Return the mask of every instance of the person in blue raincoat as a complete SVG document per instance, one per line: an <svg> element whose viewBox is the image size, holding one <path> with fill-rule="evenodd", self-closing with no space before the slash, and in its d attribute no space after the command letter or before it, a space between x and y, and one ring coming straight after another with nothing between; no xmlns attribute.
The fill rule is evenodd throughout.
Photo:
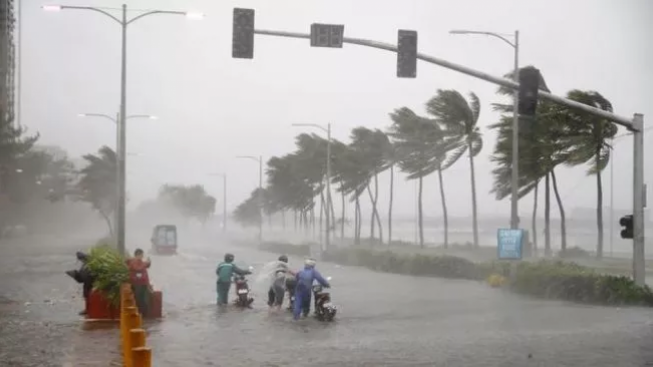
<svg viewBox="0 0 653 367"><path fill-rule="evenodd" d="M293 313L293 319L298 320L302 311L306 305L310 306L312 291L312 286L315 280L316 281L325 288L330 288L330 285L315 268L316 262L314 259L306 259L304 269L300 271L296 274L297 283L295 293L295 299Z"/></svg>
<svg viewBox="0 0 653 367"><path fill-rule="evenodd" d="M219 306L228 304L228 296L232 280L233 273L240 275L248 275L252 272L238 268L233 262L235 258L233 254L227 253L224 258L224 261L219 264L216 270L217 278L216 288L217 292L217 303Z"/></svg>

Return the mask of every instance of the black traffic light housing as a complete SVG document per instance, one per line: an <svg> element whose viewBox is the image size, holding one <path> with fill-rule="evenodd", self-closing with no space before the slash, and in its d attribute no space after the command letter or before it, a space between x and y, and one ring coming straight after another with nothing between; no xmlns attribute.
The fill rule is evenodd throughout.
<svg viewBox="0 0 653 367"><path fill-rule="evenodd" d="M233 13L232 53L232 57L236 58L253 59L255 13L254 9L234 8Z"/></svg>
<svg viewBox="0 0 653 367"><path fill-rule="evenodd" d="M523 68L519 70L518 107L518 113L523 116L532 117L535 115L537 109L539 85L541 77L539 70L531 66Z"/></svg>
<svg viewBox="0 0 653 367"><path fill-rule="evenodd" d="M311 26L310 38L312 47L343 48L344 29L344 25L313 23Z"/></svg>
<svg viewBox="0 0 653 367"><path fill-rule="evenodd" d="M633 222L633 215L626 215L622 217L621 217L619 221L620 226L624 227L621 232L621 238L626 239L633 239L634 237Z"/></svg>
<svg viewBox="0 0 653 367"><path fill-rule="evenodd" d="M402 78L416 78L417 54L417 32L410 30L398 30L397 55L397 77Z"/></svg>

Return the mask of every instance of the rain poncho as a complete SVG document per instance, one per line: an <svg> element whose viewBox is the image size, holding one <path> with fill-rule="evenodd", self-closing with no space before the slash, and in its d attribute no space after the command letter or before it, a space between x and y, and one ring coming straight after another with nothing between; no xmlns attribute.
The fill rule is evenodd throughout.
<svg viewBox="0 0 653 367"><path fill-rule="evenodd" d="M293 312L293 316L295 320L298 320L303 308L308 305L310 311L311 294L314 281L316 281L325 288L329 288L330 285L313 266L307 265L299 272L296 275L297 282L295 294L295 300Z"/></svg>
<svg viewBox="0 0 653 367"><path fill-rule="evenodd" d="M289 268L287 263L282 261L277 261L270 264L272 268L269 274L270 287L268 293L268 306L282 306L286 288L286 281L287 277L292 276L293 272Z"/></svg>

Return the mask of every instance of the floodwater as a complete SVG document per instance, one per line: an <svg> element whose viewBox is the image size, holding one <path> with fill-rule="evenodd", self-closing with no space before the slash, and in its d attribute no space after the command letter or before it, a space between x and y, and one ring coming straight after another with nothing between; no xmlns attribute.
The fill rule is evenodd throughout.
<svg viewBox="0 0 653 367"><path fill-rule="evenodd" d="M147 341L154 351L154 366L437 366L653 366L653 313L651 309L591 307L522 297L475 282L412 277L378 273L360 268L318 262L318 268L324 276L331 276L333 302L340 307L334 323L320 323L312 319L293 322L289 313L270 314L265 306L268 282L258 281L256 271L279 255L213 241L211 245L199 243L186 244L178 256L152 256L151 277L155 287L164 291L165 319L146 324L149 334ZM107 366L111 362L99 363L99 357L116 360L116 350L98 351L98 345L113 345L119 336L115 330L82 330L76 313L79 300L66 300L69 290L48 293L61 299L41 312L20 313L22 319L50 323L51 334L66 337L65 341L40 339L32 342L27 338L16 338L15 334L0 330L1 358L14 362L8 366L39 366L84 365L76 361L96 359L95 366ZM255 273L250 280L256 300L251 310L218 310L215 304L215 268L226 250L234 253L238 264L255 266ZM46 266L46 259L35 255L26 262L0 260L2 276L0 299L6 293L16 310L26 311L22 297L34 297L35 292L18 291L14 286L12 292L6 292L8 267L15 269L21 263L20 273L30 274L30 264L41 264L32 275L26 276L35 289L45 292L55 285L53 279L63 273L63 261ZM302 259L290 257L291 266L300 268ZM64 278L64 283L74 288L75 284ZM74 256L71 252L69 264L74 264ZM53 364L42 364L46 358Z"/></svg>

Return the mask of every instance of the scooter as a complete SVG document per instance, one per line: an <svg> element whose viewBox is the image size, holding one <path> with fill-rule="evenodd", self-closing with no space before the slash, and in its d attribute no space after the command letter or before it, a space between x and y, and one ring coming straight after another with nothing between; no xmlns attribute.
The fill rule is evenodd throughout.
<svg viewBox="0 0 653 367"><path fill-rule="evenodd" d="M250 289L245 276L239 275L234 275L235 290L237 296L235 301L235 305L242 308L252 308L251 306L254 300L254 298L250 296ZM250 267L250 271L254 268Z"/></svg>
<svg viewBox="0 0 653 367"><path fill-rule="evenodd" d="M313 294L315 301L315 317L320 321L325 321L329 322L334 320L337 312L337 308L331 301L330 293L324 290L323 286L318 284L312 287ZM331 277L327 277L327 280L331 280Z"/></svg>

